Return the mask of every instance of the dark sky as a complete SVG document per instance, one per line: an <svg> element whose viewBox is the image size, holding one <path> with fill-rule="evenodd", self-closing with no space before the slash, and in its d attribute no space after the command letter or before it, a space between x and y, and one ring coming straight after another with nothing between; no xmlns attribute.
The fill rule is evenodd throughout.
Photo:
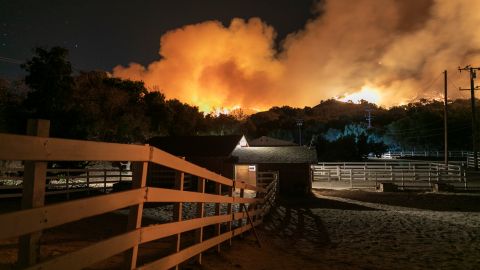
<svg viewBox="0 0 480 270"><path fill-rule="evenodd" d="M245 18L258 17L275 28L278 34L277 40L282 40L287 34L301 29L307 20L313 16L312 11L314 0L228 0L207 0L143 1L107 0L103 1L83 0L64 1L54 0L50 1L28 0L0 0L0 77L19 77L22 73L19 65L11 62L24 61L32 56L32 48L39 46L47 47L61 46L69 49L72 63L76 69L85 70L99 69L108 70L119 64L125 65L131 62L146 64L159 57L158 53L160 36L167 31L189 24L197 23L208 20L218 20L227 26L233 17Z"/></svg>

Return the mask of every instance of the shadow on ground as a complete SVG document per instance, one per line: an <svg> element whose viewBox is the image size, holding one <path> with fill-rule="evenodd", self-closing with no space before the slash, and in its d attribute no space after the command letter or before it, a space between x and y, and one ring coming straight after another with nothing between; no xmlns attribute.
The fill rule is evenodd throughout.
<svg viewBox="0 0 480 270"><path fill-rule="evenodd" d="M270 239L278 239L277 243L285 249L298 250L302 251L300 255L308 255L312 252L318 251L318 249L334 247L335 245L331 241L325 225L321 217L313 213L311 209L316 209L320 208L327 209L345 210L366 211L379 211L379 210L358 205L326 199L318 198L312 194L305 197L297 198L283 198L278 202L277 207L273 208L269 215L265 217L264 228L262 232Z"/></svg>

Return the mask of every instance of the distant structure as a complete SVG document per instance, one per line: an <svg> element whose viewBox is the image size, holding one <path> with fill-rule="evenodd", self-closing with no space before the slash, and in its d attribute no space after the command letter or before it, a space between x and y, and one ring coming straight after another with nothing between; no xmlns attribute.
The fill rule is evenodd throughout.
<svg viewBox="0 0 480 270"><path fill-rule="evenodd" d="M269 147L288 146L299 146L293 142L274 138L266 136L261 136L261 137L249 141L249 146L256 147Z"/></svg>
<svg viewBox="0 0 480 270"><path fill-rule="evenodd" d="M307 194L311 189L311 182L310 169L311 165L317 163L317 158L316 151L304 146L276 146L251 147L236 148L232 154L236 158L235 173L235 179L239 180L243 180L252 184L256 185L256 176L255 171L259 172L278 171L279 177L280 193L288 195L297 194Z"/></svg>
<svg viewBox="0 0 480 270"><path fill-rule="evenodd" d="M147 143L171 154L183 157L188 161L229 178L243 181L256 186L259 173L272 172L279 172L279 180L280 192L287 195L294 194L304 194L311 190L310 166L317 162L316 151L303 146L299 146L292 142L272 138L264 136L249 142L241 134L231 136L204 136L156 137L149 139ZM162 187L174 184L174 171L168 168L153 164L148 167L147 179L148 185ZM185 174L185 182L195 183L189 176Z"/></svg>

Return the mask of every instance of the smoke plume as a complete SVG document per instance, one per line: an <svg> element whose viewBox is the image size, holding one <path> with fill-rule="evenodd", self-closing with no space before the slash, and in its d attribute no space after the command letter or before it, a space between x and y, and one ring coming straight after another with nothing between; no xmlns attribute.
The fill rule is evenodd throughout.
<svg viewBox="0 0 480 270"><path fill-rule="evenodd" d="M205 112L220 107L232 108L238 106L249 109L265 109L275 105L313 106L323 99L343 96L368 89L378 94L380 105L390 106L407 102L419 98L439 98L443 90L440 73L447 68L452 76L452 83L465 84L468 77L458 74L456 68L461 65L480 63L480 31L473 30L480 24L480 1L462 0L356 0L327 0L317 4L317 17L307 23L302 30L287 36L282 42L279 51L275 49L275 30L258 18L244 19L233 19L227 27L216 21L209 21L173 30L160 37L160 59L145 66L132 62L128 67L118 66L113 69L113 76L144 81L148 87L159 89L169 98L176 98L196 106ZM459 95L458 89L451 89L451 98Z"/></svg>

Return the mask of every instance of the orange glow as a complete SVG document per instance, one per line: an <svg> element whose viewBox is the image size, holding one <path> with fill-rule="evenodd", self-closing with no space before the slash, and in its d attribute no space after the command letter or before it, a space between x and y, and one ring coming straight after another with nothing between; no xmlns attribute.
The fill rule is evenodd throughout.
<svg viewBox="0 0 480 270"><path fill-rule="evenodd" d="M379 104L380 104L381 100L380 96L379 91L372 88L368 86L363 86L360 91L350 94L347 93L345 96L341 97L337 97L336 99L343 102L346 102L361 103L362 100L367 101L370 103Z"/></svg>
<svg viewBox="0 0 480 270"><path fill-rule="evenodd" d="M424 98L437 97L443 93L442 79L437 80L443 70L448 69L450 78L459 85L469 83L463 73L458 75L457 66L480 63L480 31L472 31L472 25L480 25L480 13L473 11L480 10L480 1L462 0L455 1L447 0L428 1L408 0L403 1L389 0L376 1L366 0L348 1L324 0L316 6L319 15L306 23L303 29L289 34L277 44L275 29L258 18L243 19L235 18L227 25L217 21L207 21L170 30L160 37L159 58L146 65L135 63L113 67L113 76L128 79L144 81L148 87L160 89L168 99L174 98L198 107L202 112L226 113L239 105L246 114L269 107L286 105L295 107L316 106L320 101L335 97L339 100L357 102L363 99L381 106L392 106ZM451 90L449 98L456 98L469 93ZM358 92L344 93L351 89Z"/></svg>

